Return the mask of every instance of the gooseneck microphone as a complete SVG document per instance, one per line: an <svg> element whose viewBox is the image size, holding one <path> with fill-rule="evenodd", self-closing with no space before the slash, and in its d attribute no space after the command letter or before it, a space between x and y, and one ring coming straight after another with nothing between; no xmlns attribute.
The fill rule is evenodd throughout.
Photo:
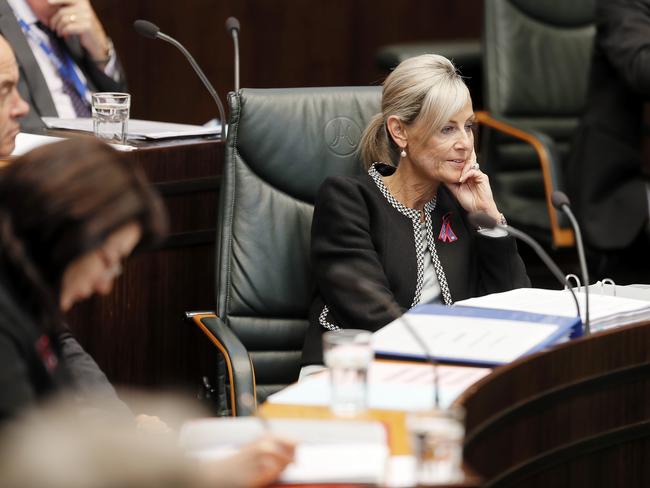
<svg viewBox="0 0 650 488"><path fill-rule="evenodd" d="M567 195L560 191L554 191L551 196L552 203L556 209L563 211L568 218L574 231L578 253L582 277L584 285L585 295L585 334L590 334L590 316L589 293L589 277L584 248L580 228L576 219L570 207L570 201Z"/></svg>
<svg viewBox="0 0 650 488"><path fill-rule="evenodd" d="M385 309L393 319L401 322L404 326L409 334L424 353L427 361L433 368L433 375L434 381L433 388L435 409L440 407L439 378L437 362L426 343L412 325L406 314L404 314L398 305L383 294L379 292L377 286L364 277L364 272L352 273L349 268L338 265L330 272L330 276L335 280L337 284L350 290L364 295L370 298Z"/></svg>
<svg viewBox="0 0 650 488"><path fill-rule="evenodd" d="M471 212L468 216L469 221L474 226L489 229L499 228L504 230L509 234L516 238L521 240L528 244L535 252L559 282L565 287L566 281L565 276L557 265L541 246L529 235L509 225L499 225L496 220L483 212ZM577 298L572 288L568 287L576 306L577 314L580 318L580 310Z"/></svg>
<svg viewBox="0 0 650 488"><path fill-rule="evenodd" d="M226 20L225 27L227 32L232 36L234 49L234 88L236 92L239 91L240 85L240 64L239 41L240 23L237 18L231 16Z"/></svg>
<svg viewBox="0 0 650 488"><path fill-rule="evenodd" d="M225 140L226 134L226 124L224 107L218 96L216 91L192 56L182 44L173 38L161 32L158 26L146 20L136 20L133 25L135 30L144 37L152 39L161 39L173 45L182 52L216 103L219 111L220 121L220 140Z"/></svg>

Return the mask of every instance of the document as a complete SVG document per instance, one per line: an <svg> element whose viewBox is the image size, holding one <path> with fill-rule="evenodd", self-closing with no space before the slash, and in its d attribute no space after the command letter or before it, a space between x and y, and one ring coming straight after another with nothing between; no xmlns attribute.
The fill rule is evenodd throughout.
<svg viewBox="0 0 650 488"><path fill-rule="evenodd" d="M16 137L15 142L15 147L11 155L15 157L20 156L40 146L63 140L62 138L42 135L38 135L20 132Z"/></svg>
<svg viewBox="0 0 650 488"><path fill-rule="evenodd" d="M138 119L129 119L128 124L128 139L140 139L157 140L171 138L188 137L211 136L219 135L220 131L220 127L207 127L195 125L163 122ZM49 129L60 129L80 131L93 132L92 118L83 118L65 119L54 117L43 117L43 121Z"/></svg>
<svg viewBox="0 0 650 488"><path fill-rule="evenodd" d="M389 454L386 429L382 423L374 421L341 420L269 419L268 423L272 432L297 440L295 460L283 473L280 479L280 483L358 483L383 484ZM191 456L201 459L221 458L234 453L241 445L251 442L265 433L265 429L261 421L254 417L238 417L240 418L204 419L189 421L182 426L179 438L180 445Z"/></svg>
<svg viewBox="0 0 650 488"><path fill-rule="evenodd" d="M434 370L430 364L401 361L384 361L372 361L368 374L368 406L372 409L414 411L431 410L434 406ZM267 399L268 403L316 406L328 406L330 402L330 373L326 370L321 373L315 374L272 395ZM447 409L466 389L488 374L491 369L471 367L437 365L440 407Z"/></svg>
<svg viewBox="0 0 650 488"><path fill-rule="evenodd" d="M18 157L40 146L64 140L64 138L58 137L25 133L20 132L17 136L14 150L11 155L13 157ZM120 151L131 151L136 149L135 147L127 145L117 144L108 144L113 148Z"/></svg>
<svg viewBox="0 0 650 488"><path fill-rule="evenodd" d="M575 317L577 313L575 304L568 290L551 290L532 288L523 288L457 302L456 306L466 306L539 313L544 313L550 310L556 315L567 317ZM590 319L592 331L650 320L650 302L643 300L605 294L590 293ZM578 300L583 320L585 308L585 293L577 293Z"/></svg>
<svg viewBox="0 0 650 488"><path fill-rule="evenodd" d="M439 361L462 364L473 364L485 366L493 366L508 363L523 355L532 353L569 336L580 320L576 317L564 317L484 308L431 305L422 305L406 313L406 318L415 332L426 345L429 353ZM426 353L404 324L404 320L398 319L373 334L373 347L377 356L422 360L426 359Z"/></svg>

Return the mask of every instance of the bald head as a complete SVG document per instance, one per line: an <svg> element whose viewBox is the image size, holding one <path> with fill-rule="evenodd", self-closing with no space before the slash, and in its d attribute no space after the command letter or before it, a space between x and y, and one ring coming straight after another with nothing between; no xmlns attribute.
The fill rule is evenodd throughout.
<svg viewBox="0 0 650 488"><path fill-rule="evenodd" d="M29 107L27 103L21 98L17 88L19 76L19 72L16 60L12 49L8 42L0 35L0 158L4 158L10 155L15 146L15 138L19 131L19 119L28 113Z"/></svg>

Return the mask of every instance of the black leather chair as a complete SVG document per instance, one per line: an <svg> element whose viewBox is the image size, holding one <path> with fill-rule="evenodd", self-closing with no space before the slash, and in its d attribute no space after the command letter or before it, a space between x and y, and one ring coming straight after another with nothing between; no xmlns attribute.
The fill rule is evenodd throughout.
<svg viewBox="0 0 650 488"><path fill-rule="evenodd" d="M245 415L254 410L254 403L245 399L255 398L259 402L298 378L303 340L308 325L307 316L311 298L309 251L314 197L322 181L329 175L358 173L364 170L355 153L361 134L371 116L380 111L381 87L335 87L337 88L244 89L229 95L230 117L218 221L216 272L216 314L196 314L191 318L225 356L230 410L233 415Z"/></svg>
<svg viewBox="0 0 650 488"><path fill-rule="evenodd" d="M594 34L594 0L486 0L484 19L484 102L487 113L479 113L479 120L487 129L482 132L481 164L489 174L497 203L511 223L522 227L554 247L573 246L574 238L567 221L552 206L550 196L555 189L564 190L563 167L585 101Z"/></svg>
<svg viewBox="0 0 650 488"><path fill-rule="evenodd" d="M454 40L404 43L400 43L383 46L376 54L376 60L378 67L389 72L406 59L424 54L438 54L444 56L453 61L455 65L463 76L471 92L475 109L482 107L482 100L481 89L483 77L482 70L482 51L480 39L460 39Z"/></svg>

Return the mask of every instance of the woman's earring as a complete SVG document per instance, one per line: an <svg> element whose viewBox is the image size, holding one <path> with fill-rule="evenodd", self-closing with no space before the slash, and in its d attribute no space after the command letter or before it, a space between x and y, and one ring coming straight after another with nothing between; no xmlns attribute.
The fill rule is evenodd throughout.
<svg viewBox="0 0 650 488"><path fill-rule="evenodd" d="M407 154L404 148L403 148L400 153L400 157L403 158L404 158L408 155Z"/></svg>

